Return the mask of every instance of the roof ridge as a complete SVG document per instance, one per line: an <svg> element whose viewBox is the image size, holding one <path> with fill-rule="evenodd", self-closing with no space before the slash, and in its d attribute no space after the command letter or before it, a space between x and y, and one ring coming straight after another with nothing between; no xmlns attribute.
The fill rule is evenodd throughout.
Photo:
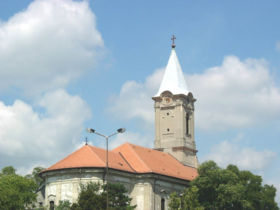
<svg viewBox="0 0 280 210"><path fill-rule="evenodd" d="M127 144L131 146L134 146L139 147L145 149L149 149L154 150L154 149L146 147L140 145L129 143L131 142L127 142L123 144L123 145ZM155 151L157 151L156 149Z"/></svg>
<svg viewBox="0 0 280 210"><path fill-rule="evenodd" d="M50 168L51 168L61 162L73 156L75 156L73 155L79 152L79 151L83 149L84 146L78 149L79 150L74 151L70 154L68 155L64 158L55 163L49 167L44 170L45 171L46 171Z"/></svg>
<svg viewBox="0 0 280 210"><path fill-rule="evenodd" d="M107 163L103 161L93 150L93 148L100 149L104 150L101 148L95 147L91 145L89 145L89 148L92 153L102 162L105 164Z"/></svg>
<svg viewBox="0 0 280 210"><path fill-rule="evenodd" d="M128 143L128 145L132 148L133 152L137 157L144 165L150 172L153 172L153 170L149 167L147 165L142 159L141 157L140 159L140 157L133 148L132 146L133 145ZM136 144L135 146L137 146Z"/></svg>
<svg viewBox="0 0 280 210"><path fill-rule="evenodd" d="M195 168L187 165L185 165L176 159L173 155L168 152L169 153L165 153L175 160L178 161L179 164L187 168Z"/></svg>
<svg viewBox="0 0 280 210"><path fill-rule="evenodd" d="M151 151L158 153L162 153L162 152L158 150L153 148L145 147L143 146L130 143L126 143L129 145L139 147L143 149L153 150ZM163 153L166 154L170 154L168 153Z"/></svg>
<svg viewBox="0 0 280 210"><path fill-rule="evenodd" d="M130 164L126 159L121 152L118 152L121 157L128 165L134 172L137 172Z"/></svg>

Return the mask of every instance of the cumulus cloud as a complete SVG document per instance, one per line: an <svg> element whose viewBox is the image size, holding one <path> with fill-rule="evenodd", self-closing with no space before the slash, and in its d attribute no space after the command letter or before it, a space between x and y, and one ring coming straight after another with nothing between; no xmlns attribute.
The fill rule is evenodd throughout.
<svg viewBox="0 0 280 210"><path fill-rule="evenodd" d="M244 127L263 122L278 119L280 115L280 89L275 85L272 77L270 74L267 64L264 60L248 59L242 62L236 56L226 56L221 66L219 66L208 69L202 74L189 75L187 78L188 85L198 99L196 104L197 112L196 111L197 117L196 119L199 127L206 129L224 129L234 127Z"/></svg>
<svg viewBox="0 0 280 210"><path fill-rule="evenodd" d="M133 81L127 81L122 87L119 95L115 95L110 98L111 104L108 110L116 117L122 119L128 120L133 118L137 118L149 123L153 123L154 118L153 105L153 100L150 98L155 95L160 83L163 76L163 69L158 69L151 75L147 77L144 83Z"/></svg>
<svg viewBox="0 0 280 210"><path fill-rule="evenodd" d="M274 152L267 150L262 151L258 151L253 148L247 147L248 148L241 147L238 143L226 140L211 148L211 152L205 158L204 156L204 160L213 160L220 166L225 167L229 164L234 164L238 166L239 168L249 170L262 170L267 167L276 156Z"/></svg>
<svg viewBox="0 0 280 210"><path fill-rule="evenodd" d="M22 89L29 93L34 93L59 87L63 87L69 83L72 79L76 78L95 64L98 59L98 53L103 46L101 35L96 28L96 18L90 9L87 1L57 0L36 0L29 5L27 9L12 16L8 21L0 23L0 63L1 67L0 76L0 89L14 87Z"/></svg>
<svg viewBox="0 0 280 210"><path fill-rule="evenodd" d="M16 167L23 171L36 165L42 165L47 166L54 160L61 158L72 151L73 151L73 146L79 143L80 134L83 129L83 123L87 120L90 115L90 110L87 104L78 96L71 96L63 89L58 90L46 93L43 97L38 100L38 105L34 107L20 100L16 100L11 106L6 105L2 102L0 102L0 165L3 166L8 164ZM40 109L40 111L35 111L36 109Z"/></svg>
<svg viewBox="0 0 280 210"><path fill-rule="evenodd" d="M247 127L255 124L262 123L279 119L280 115L280 88L275 85L267 64L264 60L248 59L241 61L235 56L227 56L221 65L207 69L203 73L199 74L187 75L186 78L189 88L197 99L196 106L196 123L197 127L205 130L221 130L236 127ZM121 119L128 119L137 118L143 120L147 123L153 123L154 116L153 111L153 102L151 98L156 92L160 85L160 82L163 74L163 70L157 70L154 74L148 77L144 83L133 81L128 81L123 85L119 95L114 96L114 103L110 103L111 107L110 110L115 116Z"/></svg>

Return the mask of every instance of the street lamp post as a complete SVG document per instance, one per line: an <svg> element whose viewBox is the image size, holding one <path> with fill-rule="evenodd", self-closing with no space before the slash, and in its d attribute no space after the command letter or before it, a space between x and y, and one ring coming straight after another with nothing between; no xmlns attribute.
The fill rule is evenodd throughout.
<svg viewBox="0 0 280 210"><path fill-rule="evenodd" d="M109 208L109 204L108 189L109 185L108 187L108 167L109 169L108 160L109 162L108 157L108 139L113 136L119 133L123 133L125 132L125 128L119 128L116 133L115 131L114 133L107 136L107 135L102 134L98 132L94 129L90 128L87 128L87 132L92 133L93 133L100 136L105 138L106 140L106 167L105 180L107 185L106 198L106 209L108 210Z"/></svg>

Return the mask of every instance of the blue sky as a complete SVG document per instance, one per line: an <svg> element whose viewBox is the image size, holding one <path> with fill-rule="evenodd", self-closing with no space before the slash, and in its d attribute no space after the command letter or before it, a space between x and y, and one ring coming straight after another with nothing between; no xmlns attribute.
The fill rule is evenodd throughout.
<svg viewBox="0 0 280 210"><path fill-rule="evenodd" d="M190 90L197 99L196 106L196 139L199 161L213 159L223 167L230 163L237 164L240 168L250 170L263 176L265 183L274 184L280 191L280 179L278 175L280 171L280 147L279 143L280 129L280 54L279 1L227 1L130 1L126 0L116 1L26 0L0 1L0 166L13 165L22 173L26 173L36 165L49 166L83 144L86 136L93 145L104 147L104 141L97 136L88 135L85 131L85 127L91 127L108 134L120 127L125 127L127 132L111 139L110 146L114 147L126 141L152 148L154 138L153 121L153 102L151 98L157 91L171 48L171 34L176 35L176 50Z"/></svg>

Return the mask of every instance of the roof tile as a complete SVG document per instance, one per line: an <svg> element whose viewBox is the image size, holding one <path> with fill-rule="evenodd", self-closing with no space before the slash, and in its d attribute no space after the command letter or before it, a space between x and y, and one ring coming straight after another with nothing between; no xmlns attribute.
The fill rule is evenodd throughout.
<svg viewBox="0 0 280 210"><path fill-rule="evenodd" d="M169 154L159 151L135 145L129 143L125 143L111 151L108 151L108 162L109 168L125 171L133 173L154 173L187 180L191 180L195 178L198 174L196 169L191 167L185 166ZM48 171L71 168L99 167L104 168L106 167L106 150L96 147L88 145L84 145L84 146L45 170L45 172Z"/></svg>

